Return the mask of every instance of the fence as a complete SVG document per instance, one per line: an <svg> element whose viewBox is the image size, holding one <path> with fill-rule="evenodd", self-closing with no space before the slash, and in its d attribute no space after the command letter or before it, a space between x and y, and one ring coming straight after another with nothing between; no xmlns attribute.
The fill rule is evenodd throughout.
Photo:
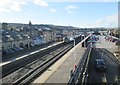
<svg viewBox="0 0 120 85"><path fill-rule="evenodd" d="M87 48L83 56L80 60L77 66L77 67L73 73L73 75L69 81L67 85L74 85L78 83L78 82L82 84L85 83L86 83L87 79L87 72L88 64L90 56L90 55L92 48L92 44L90 43L87 47ZM78 80L79 78L79 82Z"/></svg>

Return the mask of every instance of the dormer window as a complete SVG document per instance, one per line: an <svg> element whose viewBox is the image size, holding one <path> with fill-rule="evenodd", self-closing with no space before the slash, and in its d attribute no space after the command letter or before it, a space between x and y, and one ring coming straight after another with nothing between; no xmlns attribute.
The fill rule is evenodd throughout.
<svg viewBox="0 0 120 85"><path fill-rule="evenodd" d="M16 36L20 38L18 39L22 39L23 38L19 35Z"/></svg>
<svg viewBox="0 0 120 85"><path fill-rule="evenodd" d="M8 36L8 38L12 36L8 35L6 35L7 38Z"/></svg>

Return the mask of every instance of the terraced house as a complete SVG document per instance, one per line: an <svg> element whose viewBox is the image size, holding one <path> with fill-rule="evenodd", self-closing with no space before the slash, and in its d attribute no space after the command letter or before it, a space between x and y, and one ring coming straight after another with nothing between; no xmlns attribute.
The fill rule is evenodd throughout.
<svg viewBox="0 0 120 85"><path fill-rule="evenodd" d="M18 32L7 30L3 29L5 30L1 29L2 31L2 50L10 49L11 48L18 47L27 48L28 46L29 43L30 45L31 40L29 35L27 34L22 34Z"/></svg>
<svg viewBox="0 0 120 85"><path fill-rule="evenodd" d="M2 26L2 29L0 29L1 34L2 34L1 40L0 44L1 42L1 50L6 52L7 50L8 54L10 50L12 53L11 49L15 48L19 49L20 48L25 49L29 49L32 47L30 46L40 45L40 44L49 42L53 40L54 39L54 35L51 29L49 28L45 28L44 26L44 29L40 28L41 27L33 26L28 24L27 26L16 26L18 27L12 26Z"/></svg>

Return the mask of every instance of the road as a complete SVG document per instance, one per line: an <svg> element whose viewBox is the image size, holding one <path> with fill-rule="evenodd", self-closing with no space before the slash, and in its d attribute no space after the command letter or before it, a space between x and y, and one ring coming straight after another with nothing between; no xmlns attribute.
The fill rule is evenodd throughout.
<svg viewBox="0 0 120 85"><path fill-rule="evenodd" d="M97 49L93 49L91 57L89 62L88 71L88 76L89 74L87 82L88 84L93 83L99 83L97 84L103 83L112 84L116 84L118 81L118 77L120 77L120 76L118 72L119 72L118 66L119 67L118 63L117 63L111 58L115 56L110 55L112 56L107 56L104 50L104 53L99 50L100 49L102 48L95 48ZM97 72L95 69L94 62L96 58L101 58L105 60L106 62L107 69L106 72ZM108 52L107 53L108 55Z"/></svg>

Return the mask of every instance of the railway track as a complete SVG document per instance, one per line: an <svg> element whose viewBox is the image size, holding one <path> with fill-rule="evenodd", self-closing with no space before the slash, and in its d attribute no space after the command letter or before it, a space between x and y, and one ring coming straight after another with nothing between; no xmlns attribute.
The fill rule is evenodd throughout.
<svg viewBox="0 0 120 85"><path fill-rule="evenodd" d="M67 52L73 47L73 42L69 42L71 43L65 43L67 44L63 43L61 44L50 48L46 50L43 50L42 52L34 54L19 61L17 61L13 62L13 65L9 64L11 65L8 64L8 66L6 65L4 66L4 70L2 67L2 78L0 80L2 80L2 84L9 85L24 83L26 84L27 82L27 84L31 82L34 79L41 74L50 66L54 63ZM82 40L76 39L76 44L80 42ZM9 67L10 65L10 69Z"/></svg>
<svg viewBox="0 0 120 85"><path fill-rule="evenodd" d="M39 58L30 63L27 64L20 68L16 70L15 68L13 72L12 72L8 75L2 78L2 83L4 83L2 84L7 83L11 84L10 83L12 84L13 82L16 83L20 83L21 79L25 78L27 76L32 74L32 72L33 72L37 73L35 71L39 68L43 68L43 65L45 67L46 66L46 68L54 62L59 58L56 59L56 56L58 56L62 54L63 52L63 51L67 50L68 51L67 49L69 49L73 47L73 45L69 44L71 45L67 44L69 45L64 45L61 47L57 46L60 47L54 50L50 50L50 51L44 54L47 54L43 56L43 55ZM49 64L47 67L46 65L48 62L52 62L51 64L49 63ZM43 71L46 69L42 70L39 72L42 73L42 71Z"/></svg>
<svg viewBox="0 0 120 85"><path fill-rule="evenodd" d="M27 84L34 80L35 78L41 74L49 67L59 59L67 52L74 46L70 46L62 50L60 51L62 52L60 52L46 61L45 62L38 66L29 73L19 79L14 82L14 85L21 83Z"/></svg>
<svg viewBox="0 0 120 85"><path fill-rule="evenodd" d="M29 83L34 79L43 72L51 65L61 57L73 47L73 45L69 44L67 45L62 47L58 49L55 50L57 51L53 51L42 57L38 59L37 59L34 61L28 64L23 67L20 68L9 75L6 76L2 78L2 83L5 84L10 84L8 85L12 84L27 83Z"/></svg>
<svg viewBox="0 0 120 85"><path fill-rule="evenodd" d="M63 43L61 44L59 44L55 46L45 49L33 54L27 56L23 58L18 60L14 60L14 61L5 65L4 65L1 67L0 68L2 68L2 78L5 77L10 74L14 72L14 71L19 69L20 68L21 68L30 63L37 60L37 59L41 59L42 58L47 54L49 54L49 53L58 49L61 47L64 47L66 45Z"/></svg>
<svg viewBox="0 0 120 85"><path fill-rule="evenodd" d="M61 47L63 47L68 44L72 43L74 42L69 42L71 43L61 43L57 45L50 47L52 46L50 46L46 48L41 49L38 51L34 53L30 53L29 55L24 55L26 56L18 60L14 60L11 62L0 67L1 70L2 68L2 78L7 76L8 75L12 73L16 70L17 70L22 67L30 63L39 59L43 58L44 61L44 57L46 54L50 54L49 53L58 49ZM77 38L76 39L76 44L80 42L81 41L79 37Z"/></svg>

